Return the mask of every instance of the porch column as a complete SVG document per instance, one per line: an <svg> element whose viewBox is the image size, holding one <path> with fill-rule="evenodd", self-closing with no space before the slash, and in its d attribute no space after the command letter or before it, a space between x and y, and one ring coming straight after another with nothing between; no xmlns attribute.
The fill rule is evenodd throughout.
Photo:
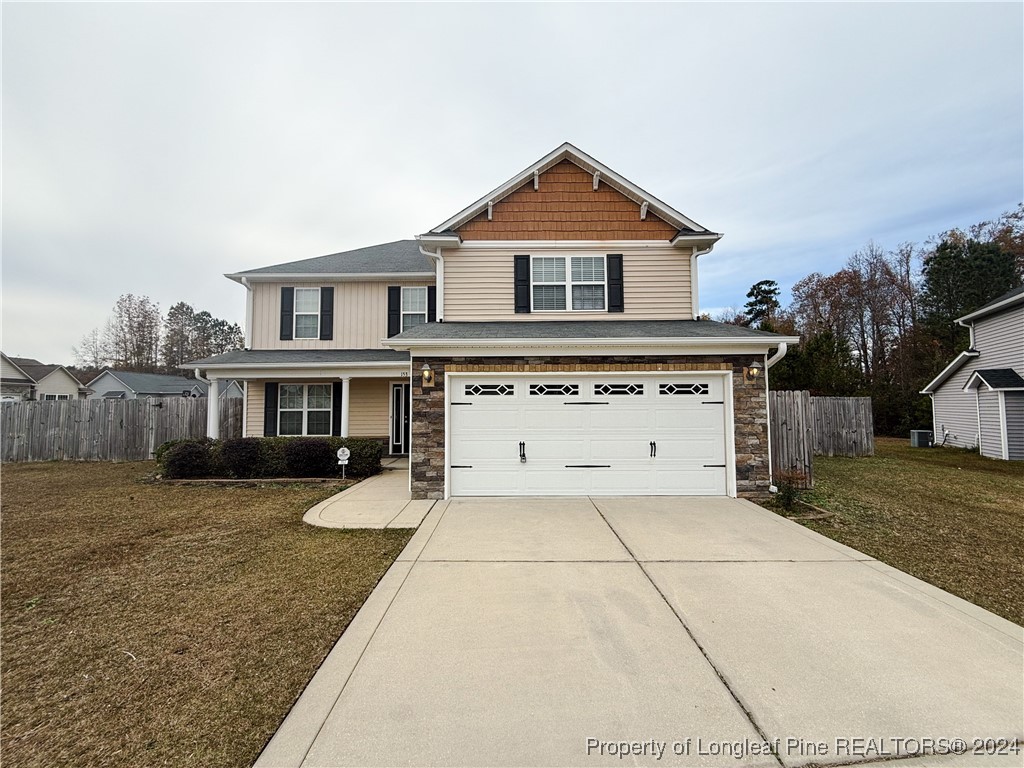
<svg viewBox="0 0 1024 768"><path fill-rule="evenodd" d="M208 437L215 439L219 438L219 379L210 377L209 381L208 396L207 433Z"/></svg>
<svg viewBox="0 0 1024 768"><path fill-rule="evenodd" d="M350 390L351 376L342 377L342 394L341 413L340 436L346 439L349 435L350 407Z"/></svg>

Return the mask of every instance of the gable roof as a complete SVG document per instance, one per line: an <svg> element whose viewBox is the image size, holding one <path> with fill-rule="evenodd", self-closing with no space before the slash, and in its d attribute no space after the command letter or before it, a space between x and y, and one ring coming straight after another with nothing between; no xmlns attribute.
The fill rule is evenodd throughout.
<svg viewBox="0 0 1024 768"><path fill-rule="evenodd" d="M400 240L392 242L316 257L227 274L226 277L241 283L243 278L266 279L276 279L297 276L345 276L367 279L375 275L386 276L402 275L433 278L435 274L433 263L419 251L419 243L414 240Z"/></svg>
<svg viewBox="0 0 1024 768"><path fill-rule="evenodd" d="M1019 304L1024 304L1024 286L1020 286L1005 293L988 303L968 314L958 319L957 322L962 325L989 315L996 314L1016 306Z"/></svg>
<svg viewBox="0 0 1024 768"><path fill-rule="evenodd" d="M14 379L5 379L5 381L9 381L12 383L16 383L22 381L33 383L35 383L31 376L22 369L15 361L16 359L12 358L1 352L0 355L5 360L23 376L24 376L24 380ZM33 361L31 361L38 364L38 361ZM17 359L26 360L23 358L19 358Z"/></svg>
<svg viewBox="0 0 1024 768"><path fill-rule="evenodd" d="M52 373L58 370L62 370L74 381L81 387L82 383L69 371L63 365L55 364L44 364L35 359L27 358L12 358L8 357L7 359L12 362L24 373L37 383Z"/></svg>
<svg viewBox="0 0 1024 768"><path fill-rule="evenodd" d="M195 388L204 393L207 391L206 383L200 381L179 376L118 371L106 369L89 383L90 387L103 376L108 374L117 380L127 389L137 394L180 394L183 390ZM109 391L104 396L109 396Z"/></svg>
<svg viewBox="0 0 1024 768"><path fill-rule="evenodd" d="M968 359L977 357L981 354L976 350L966 350L960 354L930 382L921 390L920 394L932 394L940 388L944 382L959 370Z"/></svg>
<svg viewBox="0 0 1024 768"><path fill-rule="evenodd" d="M639 187L607 166L570 144L566 142L441 224L419 238L428 239L432 236L455 236L454 231L487 209L489 204L495 204L540 174L566 160L578 166L639 205L646 205L648 210L679 230L679 237L694 239L717 240L722 235L712 232Z"/></svg>
<svg viewBox="0 0 1024 768"><path fill-rule="evenodd" d="M979 382L984 383L991 390L1024 390L1024 378L1011 368L1001 368L999 369L983 369L975 370L964 386L964 391L978 386Z"/></svg>

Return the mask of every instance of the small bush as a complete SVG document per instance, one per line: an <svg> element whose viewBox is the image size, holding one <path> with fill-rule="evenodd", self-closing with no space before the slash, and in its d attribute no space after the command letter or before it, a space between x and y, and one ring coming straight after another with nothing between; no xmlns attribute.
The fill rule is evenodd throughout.
<svg viewBox="0 0 1024 768"><path fill-rule="evenodd" d="M270 459L270 451L264 440L256 438L225 439L220 448L220 459L225 471L237 478L256 478L274 476L271 472L273 465Z"/></svg>
<svg viewBox="0 0 1024 768"><path fill-rule="evenodd" d="M359 438L331 438L331 453L336 457L337 450L342 447L347 447L351 453L345 474L362 477L368 477L380 473L384 446L379 440L375 440ZM335 457L335 471L340 475L342 467L338 466Z"/></svg>
<svg viewBox="0 0 1024 768"><path fill-rule="evenodd" d="M184 479L208 477L214 473L215 462L212 454L211 443L207 441L180 441L175 445L169 447L162 456L163 473L165 477L173 479Z"/></svg>
<svg viewBox="0 0 1024 768"><path fill-rule="evenodd" d="M185 442L191 442L184 439L177 439L175 440L171 440L163 443L158 447L156 449L154 453L154 457L156 461L162 463L165 455L170 449Z"/></svg>
<svg viewBox="0 0 1024 768"><path fill-rule="evenodd" d="M786 511L792 511L800 497L800 490L805 482L805 477L803 473L795 470L786 470L779 473L777 477L777 484L778 490L776 496L777 503Z"/></svg>
<svg viewBox="0 0 1024 768"><path fill-rule="evenodd" d="M289 477L328 477L336 474L338 469L336 456L332 450L329 439L313 437L294 437L288 439L284 446L284 459L286 471Z"/></svg>

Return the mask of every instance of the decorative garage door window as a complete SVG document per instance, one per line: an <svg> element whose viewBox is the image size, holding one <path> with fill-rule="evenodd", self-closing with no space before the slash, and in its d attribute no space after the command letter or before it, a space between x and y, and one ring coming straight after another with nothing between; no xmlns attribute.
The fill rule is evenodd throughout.
<svg viewBox="0 0 1024 768"><path fill-rule="evenodd" d="M468 396L513 396L515 393L515 384L471 384L465 386L465 394Z"/></svg>
<svg viewBox="0 0 1024 768"><path fill-rule="evenodd" d="M659 385L659 394L664 395L707 395L709 392L709 385L705 383L663 383Z"/></svg>
<svg viewBox="0 0 1024 768"><path fill-rule="evenodd" d="M611 395L640 396L644 395L645 389L643 384L639 383L601 383L595 385L594 391L596 395L603 395L607 396Z"/></svg>
<svg viewBox="0 0 1024 768"><path fill-rule="evenodd" d="M579 384L531 384L529 388L530 395L575 396L579 394Z"/></svg>

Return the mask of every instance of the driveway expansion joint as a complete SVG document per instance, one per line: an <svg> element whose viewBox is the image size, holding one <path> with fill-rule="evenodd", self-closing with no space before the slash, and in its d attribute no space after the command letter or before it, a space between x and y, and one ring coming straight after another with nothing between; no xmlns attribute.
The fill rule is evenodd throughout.
<svg viewBox="0 0 1024 768"><path fill-rule="evenodd" d="M766 733L749 708L730 684L722 672L696 637L681 615L658 586L641 561L637 559L634 553L607 519L597 504L588 496L588 500L612 533L634 561L648 581L677 620L704 658L738 707L760 738L766 743L771 742ZM772 755L781 768L788 768L777 753L773 751Z"/></svg>

